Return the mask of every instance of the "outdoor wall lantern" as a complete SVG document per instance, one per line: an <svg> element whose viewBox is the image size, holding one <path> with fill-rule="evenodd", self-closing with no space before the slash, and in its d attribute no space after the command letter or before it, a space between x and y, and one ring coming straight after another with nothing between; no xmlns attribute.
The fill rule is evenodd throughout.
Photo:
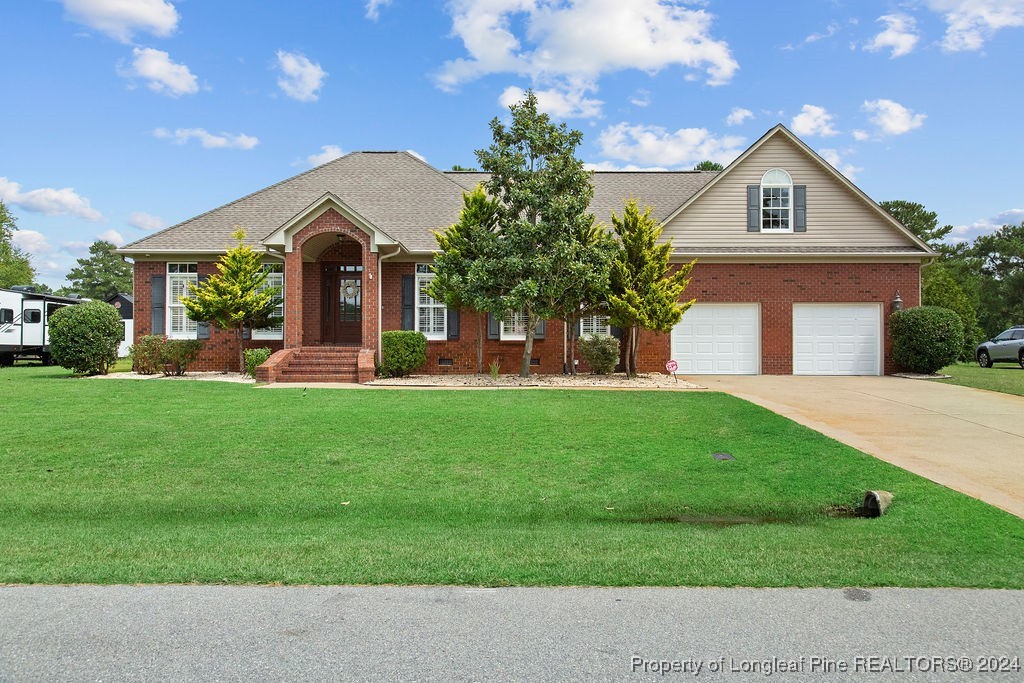
<svg viewBox="0 0 1024 683"><path fill-rule="evenodd" d="M900 294L899 290L896 290L895 294L895 298L892 300L891 305L892 312L897 312L903 310L903 301Z"/></svg>

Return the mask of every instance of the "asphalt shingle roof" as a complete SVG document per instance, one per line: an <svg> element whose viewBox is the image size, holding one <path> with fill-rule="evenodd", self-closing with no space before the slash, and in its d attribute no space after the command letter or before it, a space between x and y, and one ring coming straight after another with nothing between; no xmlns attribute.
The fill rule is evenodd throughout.
<svg viewBox="0 0 1024 683"><path fill-rule="evenodd" d="M462 205L462 193L488 178L488 174L476 172L440 172L407 152L355 152L280 182L125 246L127 252L157 251L220 252L234 244L230 234L240 225L248 231L247 243L255 246L328 192L335 194L367 220L411 251L432 251L437 246L432 232L456 221ZM594 176L595 194L590 208L600 222L609 223L612 210L621 215L624 200L633 197L654 208L653 217L660 222L714 177L714 172L688 172L597 172Z"/></svg>

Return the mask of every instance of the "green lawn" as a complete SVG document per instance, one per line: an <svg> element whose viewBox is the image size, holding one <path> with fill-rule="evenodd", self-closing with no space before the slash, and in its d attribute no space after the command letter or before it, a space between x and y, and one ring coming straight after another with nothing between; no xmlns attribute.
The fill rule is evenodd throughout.
<svg viewBox="0 0 1024 683"><path fill-rule="evenodd" d="M1017 395L1024 396L1024 368L1017 364L999 363L990 368L982 368L975 364L958 363L944 368L939 373L951 375L951 379L938 381L976 388Z"/></svg>
<svg viewBox="0 0 1024 683"><path fill-rule="evenodd" d="M4 437L0 447L0 582L138 582L542 585L969 586L1024 588L1024 520L895 468L741 400L715 393L516 390L498 391L284 390L208 382L74 379L58 368L17 367L0 371ZM890 489L897 496L888 516L873 520L829 516L830 506L854 505L867 488ZM735 461L714 461L712 452L732 452Z"/></svg>

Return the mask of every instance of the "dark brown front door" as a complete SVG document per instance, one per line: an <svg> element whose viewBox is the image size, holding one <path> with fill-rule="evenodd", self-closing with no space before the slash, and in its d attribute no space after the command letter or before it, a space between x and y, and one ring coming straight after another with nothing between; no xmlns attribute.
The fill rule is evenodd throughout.
<svg viewBox="0 0 1024 683"><path fill-rule="evenodd" d="M362 344L362 266L337 264L323 264L322 279L322 318L323 324L322 337L323 343L346 344Z"/></svg>

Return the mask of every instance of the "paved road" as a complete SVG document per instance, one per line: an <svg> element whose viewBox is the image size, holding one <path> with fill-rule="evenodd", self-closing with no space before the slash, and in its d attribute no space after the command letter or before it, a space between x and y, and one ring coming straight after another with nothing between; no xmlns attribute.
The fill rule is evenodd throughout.
<svg viewBox="0 0 1024 683"><path fill-rule="evenodd" d="M703 376L697 379L708 388L724 391L760 405L869 454L1024 518L1024 397L933 382L892 377L818 377L761 375L757 376Z"/></svg>
<svg viewBox="0 0 1024 683"><path fill-rule="evenodd" d="M393 587L30 586L0 588L0 680L440 680L689 680L755 681L776 680L955 680L1018 681L1024 673L980 674L978 669L1003 657L1024 657L1024 591L874 589L646 589ZM779 674L775 657L797 671Z"/></svg>

